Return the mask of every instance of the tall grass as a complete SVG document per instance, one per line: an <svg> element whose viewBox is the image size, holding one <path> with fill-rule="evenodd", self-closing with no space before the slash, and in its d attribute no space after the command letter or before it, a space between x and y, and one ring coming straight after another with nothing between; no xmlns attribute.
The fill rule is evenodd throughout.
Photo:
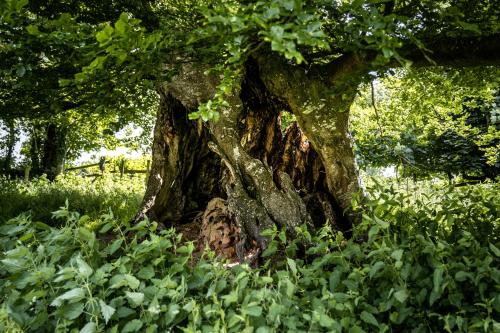
<svg viewBox="0 0 500 333"><path fill-rule="evenodd" d="M65 205L66 199L69 203L71 210L95 218L111 209L116 217L121 220L130 219L136 212L141 202L145 187L144 176L126 176L122 178L118 176L106 174L102 177L93 178L70 175L59 177L53 183L44 178L35 179L29 182L0 178L0 223L28 211L34 220L43 221L50 224L57 223L52 218L52 212Z"/></svg>

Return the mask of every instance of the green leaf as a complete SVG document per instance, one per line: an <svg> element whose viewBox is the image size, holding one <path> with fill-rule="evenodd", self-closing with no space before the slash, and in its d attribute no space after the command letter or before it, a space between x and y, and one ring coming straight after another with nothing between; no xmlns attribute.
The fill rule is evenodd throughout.
<svg viewBox="0 0 500 333"><path fill-rule="evenodd" d="M54 299L50 305L52 306L56 306L57 307L62 305L63 301L67 300L71 303L79 301L85 297L84 289L82 288L74 288L59 296L55 299Z"/></svg>
<svg viewBox="0 0 500 333"><path fill-rule="evenodd" d="M374 236L376 236L380 231L380 230L379 226L375 225L371 227L368 233L368 236L369 240L372 240Z"/></svg>
<svg viewBox="0 0 500 333"><path fill-rule="evenodd" d="M128 286L132 289L136 289L140 286L140 282L137 278L132 275L128 274L117 274L111 278L111 288L114 289L119 288L123 286Z"/></svg>
<svg viewBox="0 0 500 333"><path fill-rule="evenodd" d="M365 331L360 327L356 325L354 326L349 329L349 333L365 333Z"/></svg>
<svg viewBox="0 0 500 333"><path fill-rule="evenodd" d="M429 298L429 304L432 306L435 302L441 295L441 293L439 292L434 291L436 290L432 290Z"/></svg>
<svg viewBox="0 0 500 333"><path fill-rule="evenodd" d="M468 279L469 278L473 278L472 274L464 271L460 271L455 274L455 280L461 282L462 282Z"/></svg>
<svg viewBox="0 0 500 333"><path fill-rule="evenodd" d="M17 67L16 72L16 76L18 77L22 77L24 76L26 72L26 68L25 67L21 65L22 66Z"/></svg>
<svg viewBox="0 0 500 333"><path fill-rule="evenodd" d="M127 22L121 21L123 20L120 20L115 23L115 29L118 34L124 35L126 33L128 26Z"/></svg>
<svg viewBox="0 0 500 333"><path fill-rule="evenodd" d="M339 267L338 267L330 274L329 281L329 286L330 292L334 292L339 284L343 273L343 270Z"/></svg>
<svg viewBox="0 0 500 333"><path fill-rule="evenodd" d="M72 303L61 306L59 310L59 313L61 313L65 319L72 320L73 320L80 316L84 309L84 304L79 302L77 303Z"/></svg>
<svg viewBox="0 0 500 333"><path fill-rule="evenodd" d="M150 279L154 277L155 276L155 272L153 267L151 266L146 266L142 268L141 269L137 274L138 277L142 279Z"/></svg>
<svg viewBox="0 0 500 333"><path fill-rule="evenodd" d="M40 33L40 31L39 31L37 26L35 25L28 25L26 28L26 32L27 30L29 34L34 36L38 36Z"/></svg>
<svg viewBox="0 0 500 333"><path fill-rule="evenodd" d="M290 258L287 258L287 261L288 265L293 273L293 274L297 274L297 269L296 264L294 260Z"/></svg>
<svg viewBox="0 0 500 333"><path fill-rule="evenodd" d="M161 311L159 303L157 298L155 297L151 302L147 310L150 313L154 315L159 314Z"/></svg>
<svg viewBox="0 0 500 333"><path fill-rule="evenodd" d="M107 249L103 250L110 255L111 255L117 251L121 246L122 242L123 244L123 239L120 238L120 239L115 240L112 244L105 248Z"/></svg>
<svg viewBox="0 0 500 333"><path fill-rule="evenodd" d="M376 319L373 315L373 314L366 311L363 311L361 314L360 318L365 322L374 326L378 327L379 325L378 321Z"/></svg>
<svg viewBox="0 0 500 333"><path fill-rule="evenodd" d="M257 317L261 316L262 312L262 308L260 306L256 305L250 305L252 306L247 306L244 310L245 313L250 316Z"/></svg>
<svg viewBox="0 0 500 333"><path fill-rule="evenodd" d="M489 247L491 251L496 255L494 256L500 257L500 251L496 246L491 243L489 243Z"/></svg>
<svg viewBox="0 0 500 333"><path fill-rule="evenodd" d="M172 303L168 305L168 309L166 314L165 317L166 323L167 325L171 323L180 312L180 308L178 304L172 304Z"/></svg>
<svg viewBox="0 0 500 333"><path fill-rule="evenodd" d="M385 262L381 261L377 261L371 268L370 266L370 270L369 274L370 278L373 278L374 275L384 267L385 267Z"/></svg>
<svg viewBox="0 0 500 333"><path fill-rule="evenodd" d="M272 255L277 252L278 247L275 241L271 241L266 249L262 254L263 257L268 257Z"/></svg>
<svg viewBox="0 0 500 333"><path fill-rule="evenodd" d="M125 293L128 299L131 301L132 305L138 306L142 304L144 300L144 294L139 292L127 292L129 291L125 292Z"/></svg>
<svg viewBox="0 0 500 333"><path fill-rule="evenodd" d="M400 249L393 251L391 255L391 257L395 259L397 261L401 261L404 250Z"/></svg>
<svg viewBox="0 0 500 333"><path fill-rule="evenodd" d="M97 327L96 323L92 322L88 322L79 332L80 333L95 333L97 331Z"/></svg>
<svg viewBox="0 0 500 333"><path fill-rule="evenodd" d="M76 259L77 266L77 270L80 275L81 276L86 278L90 276L93 272L93 270L79 255Z"/></svg>
<svg viewBox="0 0 500 333"><path fill-rule="evenodd" d="M329 316L325 313L324 312L320 312L319 317L319 324L323 327L327 328L331 328L335 323L335 321Z"/></svg>
<svg viewBox="0 0 500 333"><path fill-rule="evenodd" d="M139 331L142 327L143 325L142 321L138 320L139 319L134 319L126 324L123 329L122 332L123 333L135 332Z"/></svg>
<svg viewBox="0 0 500 333"><path fill-rule="evenodd" d="M434 270L433 277L433 289L435 292L439 292L441 291L444 269L440 266Z"/></svg>
<svg viewBox="0 0 500 333"><path fill-rule="evenodd" d="M383 47L382 50L383 54L385 58L391 58L394 53L392 49L385 47Z"/></svg>
<svg viewBox="0 0 500 333"><path fill-rule="evenodd" d="M99 299L99 303L101 311L101 313L104 319L106 324L107 324L110 319L115 312L117 310L111 306L107 305L103 300Z"/></svg>
<svg viewBox="0 0 500 333"><path fill-rule="evenodd" d="M394 296L399 302L404 303L408 297L409 296L407 291L405 290L407 289L400 289L400 290L394 293Z"/></svg>
<svg viewBox="0 0 500 333"><path fill-rule="evenodd" d="M116 311L116 316L119 318L123 318L131 316L136 314L136 311L124 306L120 306L122 307L118 307Z"/></svg>

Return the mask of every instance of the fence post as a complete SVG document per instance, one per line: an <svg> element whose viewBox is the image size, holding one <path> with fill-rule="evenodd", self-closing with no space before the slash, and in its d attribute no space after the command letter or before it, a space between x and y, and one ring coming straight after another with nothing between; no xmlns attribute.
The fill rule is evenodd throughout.
<svg viewBox="0 0 500 333"><path fill-rule="evenodd" d="M101 174L104 174L105 168L106 159L104 156L100 158L99 163L99 169L101 172Z"/></svg>
<svg viewBox="0 0 500 333"><path fill-rule="evenodd" d="M125 172L125 159L122 159L120 163L120 178L123 178L123 176Z"/></svg>

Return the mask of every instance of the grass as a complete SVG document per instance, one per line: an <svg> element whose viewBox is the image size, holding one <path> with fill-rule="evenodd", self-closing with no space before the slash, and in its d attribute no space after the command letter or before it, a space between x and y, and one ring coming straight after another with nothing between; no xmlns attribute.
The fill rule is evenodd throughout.
<svg viewBox="0 0 500 333"><path fill-rule="evenodd" d="M52 213L65 205L66 199L70 204L70 210L89 215L92 219L97 217L111 209L116 217L121 220L131 219L137 211L141 202L145 186L144 176L122 177L107 174L103 177L93 178L68 175L59 178L54 182L50 182L44 177L28 182L0 178L0 223L25 212L30 212L32 219L45 222L49 224L56 223L52 218Z"/></svg>

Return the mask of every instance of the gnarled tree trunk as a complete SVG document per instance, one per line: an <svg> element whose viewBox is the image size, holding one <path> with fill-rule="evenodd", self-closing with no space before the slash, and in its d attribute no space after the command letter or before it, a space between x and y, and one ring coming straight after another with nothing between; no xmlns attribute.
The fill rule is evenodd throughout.
<svg viewBox="0 0 500 333"><path fill-rule="evenodd" d="M293 67L282 63L281 59L273 59L268 57L258 58L261 76L268 89L288 104L291 110L296 117L300 127L308 138L319 155L325 169L326 181L329 191L335 202L341 210L346 226L357 222L359 218L351 209L351 202L356 195L361 192L358 171L352 147L351 139L348 128L349 124L349 109L355 97L365 64L353 56L347 56L328 66L322 66L309 68Z"/></svg>
<svg viewBox="0 0 500 333"><path fill-rule="evenodd" d="M220 158L208 148L209 135L208 130L201 122L188 120L188 113L192 110L185 106L165 87L159 90L161 100L154 131L154 139L152 153L152 164L145 194L141 208L134 220L137 221L146 216L161 223L171 224L179 222L187 216L191 217L204 210L209 200L215 196L219 196Z"/></svg>
<svg viewBox="0 0 500 333"><path fill-rule="evenodd" d="M211 203L215 210L224 211L235 224L239 234L236 252L241 259L247 246L255 240L260 248L266 248L266 239L260 235L262 230L277 225L293 233L300 224L319 225L329 222L341 229L349 229L354 218L343 211L350 207L350 200L359 188L356 167L348 133L348 108L354 94L345 100L331 94L320 81L299 82L303 77L287 77L289 70L278 79L272 71L263 74L264 65L249 59L242 85L226 98L228 106L221 110L220 121L203 123L187 120L187 114L212 97L219 82L218 77L203 75L204 69L186 65L172 82L165 85L161 92L162 101L156 124L153 151L153 164L143 205L136 219L147 216L161 222L179 223L188 220L212 198L221 197L225 203L222 207L219 200ZM282 136L280 116L282 111L292 111L297 117L298 122L291 125ZM214 219L213 214L204 213L205 217ZM315 86L305 86L308 82Z"/></svg>

